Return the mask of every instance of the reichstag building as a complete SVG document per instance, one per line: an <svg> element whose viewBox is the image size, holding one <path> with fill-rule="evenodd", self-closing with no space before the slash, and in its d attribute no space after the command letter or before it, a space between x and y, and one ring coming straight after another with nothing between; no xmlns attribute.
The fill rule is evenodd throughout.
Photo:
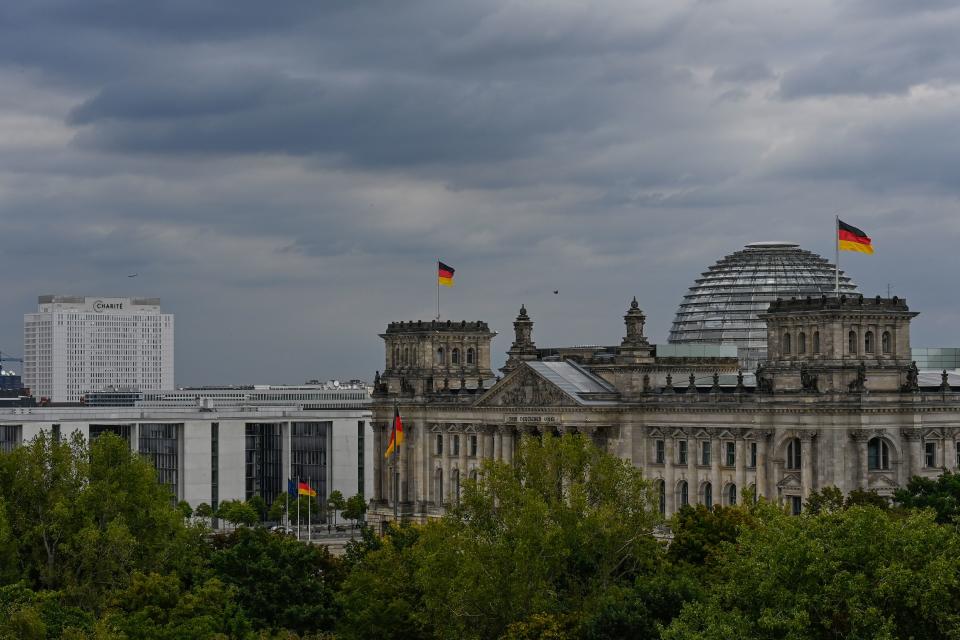
<svg viewBox="0 0 960 640"><path fill-rule="evenodd" d="M396 404L402 414L406 436L398 459L375 455L373 520L400 517L416 521L439 515L459 499L461 478L474 477L484 457L510 461L521 438L580 432L613 454L631 462L657 484L661 512L668 516L684 504L735 504L746 491L780 502L798 514L808 493L832 485L844 490L869 489L888 495L914 475L933 477L960 463L960 381L956 373L920 371L911 358L910 321L917 315L901 297L865 297L848 277L841 275L839 295L835 290L833 266L821 257L788 243L756 243L721 260L696 280L678 309L668 344L651 345L644 334L645 317L635 297L627 306L623 340L612 346L537 348L531 315L522 306L514 324L514 338L499 379L491 369L491 341L495 334L483 321L410 321L390 323L384 334L386 366L376 379L373 400L375 451L385 451Z"/></svg>

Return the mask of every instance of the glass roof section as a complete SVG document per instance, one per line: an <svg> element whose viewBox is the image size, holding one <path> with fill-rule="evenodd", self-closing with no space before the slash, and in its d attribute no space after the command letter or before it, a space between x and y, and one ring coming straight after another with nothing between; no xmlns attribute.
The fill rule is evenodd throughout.
<svg viewBox="0 0 960 640"><path fill-rule="evenodd" d="M668 339L670 344L735 344L738 348L741 361L747 367L766 357L766 324L758 317L778 298L833 295L835 287L834 265L822 257L789 242L760 242L749 244L743 249L721 259L698 278L686 294L677 311ZM859 294L858 286L841 270L839 282L841 294Z"/></svg>

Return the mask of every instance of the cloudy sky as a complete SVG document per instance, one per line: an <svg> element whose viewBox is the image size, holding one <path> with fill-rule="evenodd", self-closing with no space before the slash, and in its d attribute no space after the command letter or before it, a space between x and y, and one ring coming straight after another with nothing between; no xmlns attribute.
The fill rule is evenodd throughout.
<svg viewBox="0 0 960 640"><path fill-rule="evenodd" d="M920 312L912 335L916 346L960 345L960 296L955 295L960 233L960 9L948 0L725 1L559 0L351 0L219 1L34 0L0 3L0 253L5 274L0 312L0 350L22 352L22 317L43 293L158 296L177 319L177 383L299 382L307 378L372 377L384 357L378 334L389 320L428 318L435 314L435 259L457 268L456 288L443 291L443 317L486 320L499 332L495 352L509 348L512 320L522 302L531 310L537 344L610 343L622 336L622 316L633 294L642 303L652 341L665 341L676 306L695 277L718 258L756 240L791 240L832 259L833 212L874 237L875 256L843 255L843 265L867 294L884 293L888 284Z"/></svg>

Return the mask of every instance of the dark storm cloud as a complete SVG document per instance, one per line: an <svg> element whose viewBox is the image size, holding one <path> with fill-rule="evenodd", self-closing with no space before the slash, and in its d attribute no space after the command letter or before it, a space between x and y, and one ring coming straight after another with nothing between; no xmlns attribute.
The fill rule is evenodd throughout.
<svg viewBox="0 0 960 640"><path fill-rule="evenodd" d="M832 256L832 212L839 209L870 231L881 250L868 260L853 256L844 265L867 292L882 291L889 281L921 311L915 343L950 342L957 306L929 284L946 271L960 232L955 213L960 161L952 119L960 105L957 32L960 12L945 2L857 1L796 3L523 0L372 2L91 2L41 0L0 5L0 217L5 225L0 257L18 268L0 319L0 347L14 352L22 337L21 317L41 292L158 295L177 316L179 382L296 382L306 377L371 376L382 354L375 335L392 319L426 318L435 313L434 259L441 258L457 267L458 286L444 294L444 315L488 320L500 332L495 352L506 350L512 319L523 301L535 316L537 344L617 342L629 298L639 295L653 341L665 340L674 309L692 280L713 261L753 240L785 239ZM911 265L909 246L931 249Z"/></svg>

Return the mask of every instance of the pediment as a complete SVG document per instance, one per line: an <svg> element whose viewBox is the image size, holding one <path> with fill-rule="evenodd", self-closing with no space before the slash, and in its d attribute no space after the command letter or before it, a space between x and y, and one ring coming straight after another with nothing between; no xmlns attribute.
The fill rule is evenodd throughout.
<svg viewBox="0 0 960 640"><path fill-rule="evenodd" d="M798 474L790 473L784 476L777 484L778 487L786 489L788 488L793 489L799 489L801 486L801 480Z"/></svg>
<svg viewBox="0 0 960 640"><path fill-rule="evenodd" d="M735 439L735 437L733 433L726 429L723 429L719 435L720 438L726 440L730 440Z"/></svg>
<svg viewBox="0 0 960 640"><path fill-rule="evenodd" d="M648 432L649 436L657 438L661 438L665 437L663 430L659 427L651 427Z"/></svg>
<svg viewBox="0 0 960 640"><path fill-rule="evenodd" d="M679 440L687 438L687 434L683 429L679 428L674 428L671 432L671 437Z"/></svg>
<svg viewBox="0 0 960 640"><path fill-rule="evenodd" d="M898 486L895 480L892 476L892 473L872 473L868 475L868 483L871 488L879 488L879 486L883 486L893 488L897 488Z"/></svg>
<svg viewBox="0 0 960 640"><path fill-rule="evenodd" d="M701 439L708 440L712 438L711 434L707 431L703 429L698 429L695 434L696 439Z"/></svg>
<svg viewBox="0 0 960 640"><path fill-rule="evenodd" d="M942 432L938 429L933 429L924 432L924 439L940 439L944 437Z"/></svg>
<svg viewBox="0 0 960 640"><path fill-rule="evenodd" d="M493 387L482 397L477 401L477 406L506 407L540 407L577 406L577 401L551 382L541 376L529 367L522 366L507 376Z"/></svg>

